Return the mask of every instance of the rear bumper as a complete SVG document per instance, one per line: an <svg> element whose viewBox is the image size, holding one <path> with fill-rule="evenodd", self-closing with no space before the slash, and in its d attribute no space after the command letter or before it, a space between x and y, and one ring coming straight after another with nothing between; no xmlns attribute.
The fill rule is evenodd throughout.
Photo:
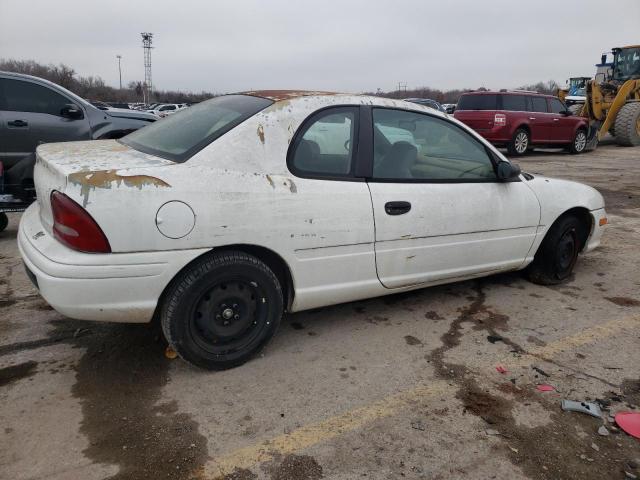
<svg viewBox="0 0 640 480"><path fill-rule="evenodd" d="M102 254L89 254L74 251L64 246L49 234L41 224L37 204L33 204L26 210L21 219L18 236L18 246L29 276L44 298L56 311L70 318L86 320L140 323L151 321L161 294L174 276L193 259L208 251L208 249Z"/></svg>

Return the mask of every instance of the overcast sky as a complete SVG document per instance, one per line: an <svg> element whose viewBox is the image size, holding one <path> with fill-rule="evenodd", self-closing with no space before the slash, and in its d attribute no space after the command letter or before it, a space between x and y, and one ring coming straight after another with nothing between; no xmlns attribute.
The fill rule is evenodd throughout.
<svg viewBox="0 0 640 480"><path fill-rule="evenodd" d="M640 43L640 0L611 0L607 2L592 0L533 1L503 0L374 0L245 0L223 1L163 0L80 0L0 0L0 58L31 59L45 63L64 63L74 68L79 75L98 75L113 87L118 85L117 53L122 55L123 84L144 78L140 31L154 32L153 79L154 88L222 92L262 88L298 88L356 92L395 89L400 81L410 88L428 86L444 89L483 86L493 89L552 79L563 82L569 76L592 76L601 53L615 46Z"/></svg>

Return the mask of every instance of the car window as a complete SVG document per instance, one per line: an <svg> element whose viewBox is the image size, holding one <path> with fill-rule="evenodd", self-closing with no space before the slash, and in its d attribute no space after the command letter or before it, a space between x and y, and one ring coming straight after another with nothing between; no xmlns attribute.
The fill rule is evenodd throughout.
<svg viewBox="0 0 640 480"><path fill-rule="evenodd" d="M316 114L307 121L297 135L291 154L290 166L294 172L299 172L305 175L334 176L348 176L351 172L354 147L354 140L356 133L357 107L336 107L324 110Z"/></svg>
<svg viewBox="0 0 640 480"><path fill-rule="evenodd" d="M551 112L557 114L562 113L560 112L566 111L566 108L564 104L559 100L555 98L551 98L553 99L550 99L551 108Z"/></svg>
<svg viewBox="0 0 640 480"><path fill-rule="evenodd" d="M178 162L183 162L221 136L274 102L265 98L243 95L225 95L202 102L180 114L168 116L160 122L155 122L124 137L120 141L132 148Z"/></svg>
<svg viewBox="0 0 640 480"><path fill-rule="evenodd" d="M492 94L479 94L475 95L471 94L467 94L460 97L456 110L496 110L498 106L498 95Z"/></svg>
<svg viewBox="0 0 640 480"><path fill-rule="evenodd" d="M526 97L523 95L502 95L502 110L511 111L527 111L526 102Z"/></svg>
<svg viewBox="0 0 640 480"><path fill-rule="evenodd" d="M491 160L484 146L476 139L455 124L442 119L423 114L399 110L375 108L373 112L374 157L373 179L423 180L428 181L495 180L496 178Z"/></svg>
<svg viewBox="0 0 640 480"><path fill-rule="evenodd" d="M544 113L548 112L547 106L547 102L545 97L541 97L531 96L530 99L532 107L532 111L535 112L539 112Z"/></svg>
<svg viewBox="0 0 640 480"><path fill-rule="evenodd" d="M0 79L0 91L4 91L4 100L2 108L8 111L26 112L41 113L61 116L61 111L65 105L71 103L71 100L46 87L34 83L10 79Z"/></svg>

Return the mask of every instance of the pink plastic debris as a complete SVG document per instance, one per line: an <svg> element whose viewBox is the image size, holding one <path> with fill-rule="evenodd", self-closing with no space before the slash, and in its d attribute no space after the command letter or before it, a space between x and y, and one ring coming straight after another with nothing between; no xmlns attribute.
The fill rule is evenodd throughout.
<svg viewBox="0 0 640 480"><path fill-rule="evenodd" d="M622 430L634 437L640 439L640 413L634 412L620 412L615 415L615 420Z"/></svg>
<svg viewBox="0 0 640 480"><path fill-rule="evenodd" d="M539 384L541 385L537 385L536 388L537 390L543 392L554 391L555 389L556 388L551 385L545 384Z"/></svg>
<svg viewBox="0 0 640 480"><path fill-rule="evenodd" d="M505 374L509 371L503 367L504 366L498 365L497 367L496 365L496 369L499 373L504 374Z"/></svg>

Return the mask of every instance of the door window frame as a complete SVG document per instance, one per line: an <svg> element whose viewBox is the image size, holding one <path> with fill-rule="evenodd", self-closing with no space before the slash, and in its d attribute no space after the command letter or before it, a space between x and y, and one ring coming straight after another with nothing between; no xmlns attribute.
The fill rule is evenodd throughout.
<svg viewBox="0 0 640 480"><path fill-rule="evenodd" d="M9 76L0 76L0 80L22 82L50 91L66 100L68 104L73 104L82 109L86 117L86 113L83 105L64 94L56 89L28 78L16 78ZM0 111L22 113L48 115L61 118L66 118L60 114L55 114L47 112L38 112L19 110L8 110L6 95L1 81L0 84Z"/></svg>
<svg viewBox="0 0 640 480"><path fill-rule="evenodd" d="M363 151L369 150L364 158L359 158L359 172L365 175L369 183L413 183L436 184L481 183L506 183L522 180L518 177L506 182L498 178L497 173L497 165L500 160L489 148L473 135L451 120L427 112L394 107L378 106L361 106L360 150ZM413 178L409 179L395 178L373 178L373 171L374 148L373 143L373 108L399 111L424 115L449 124L460 131L483 148L493 168L495 178L463 178L441 179L421 179Z"/></svg>

